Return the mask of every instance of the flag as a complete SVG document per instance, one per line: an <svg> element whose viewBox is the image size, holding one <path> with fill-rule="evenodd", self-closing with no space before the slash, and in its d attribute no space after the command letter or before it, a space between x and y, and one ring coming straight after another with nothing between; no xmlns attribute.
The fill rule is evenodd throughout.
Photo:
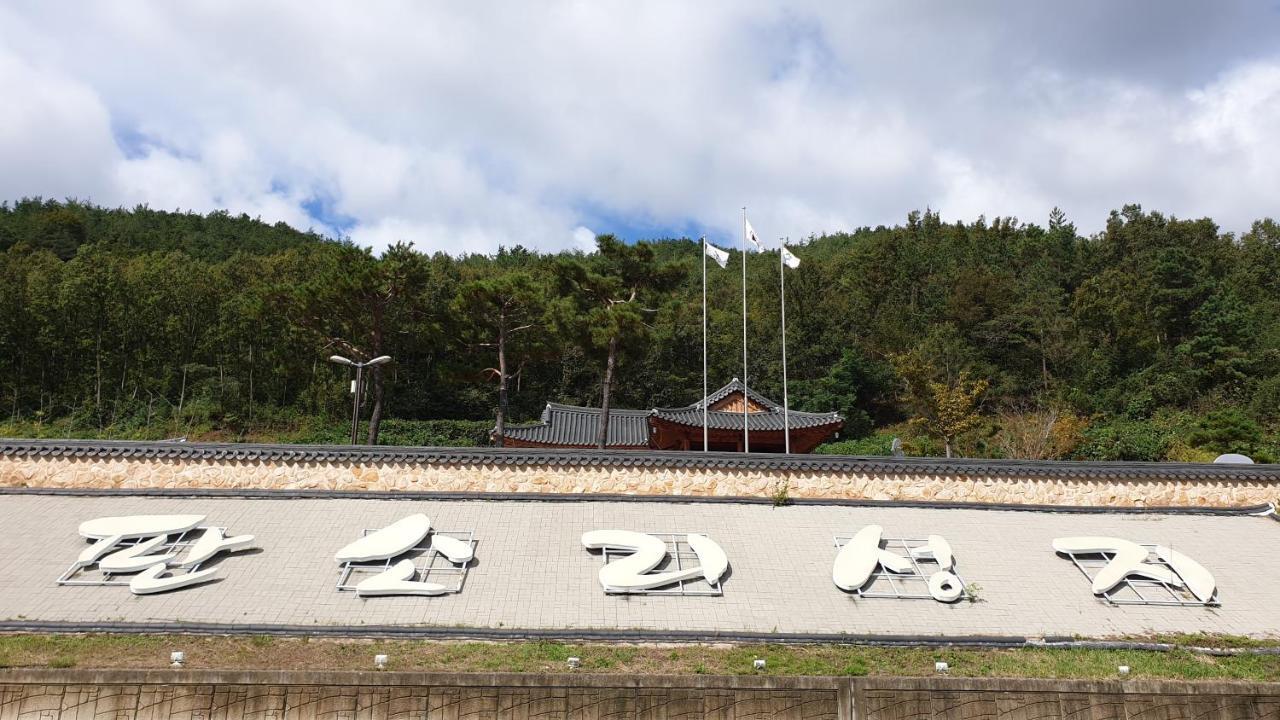
<svg viewBox="0 0 1280 720"><path fill-rule="evenodd" d="M705 241L703 240L705 254L716 262L722 268L726 268L729 257L729 253Z"/></svg>
<svg viewBox="0 0 1280 720"><path fill-rule="evenodd" d="M788 267L795 269L799 267L800 263L800 259L794 255L783 245L781 248L781 254L782 262Z"/></svg>
<svg viewBox="0 0 1280 720"><path fill-rule="evenodd" d="M746 233L746 239L755 246L758 251L763 251L763 246L760 241L756 232L749 222L744 218Z"/></svg>

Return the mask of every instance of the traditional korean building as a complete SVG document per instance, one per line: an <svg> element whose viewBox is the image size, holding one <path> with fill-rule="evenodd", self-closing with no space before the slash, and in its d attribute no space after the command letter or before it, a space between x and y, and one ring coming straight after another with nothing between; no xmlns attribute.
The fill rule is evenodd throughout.
<svg viewBox="0 0 1280 720"><path fill-rule="evenodd" d="M700 401L688 406L647 410L611 409L607 448L622 450L703 450L703 405L707 407L709 449L719 451L742 451L744 443L744 405L751 452L783 452L785 447L783 406L746 387L737 378ZM521 425L507 425L503 444L509 447L594 448L601 410L597 408L548 403L539 422ZM808 454L818 445L834 436L843 426L843 418L837 413L815 413L787 410L785 424L790 427L791 452Z"/></svg>

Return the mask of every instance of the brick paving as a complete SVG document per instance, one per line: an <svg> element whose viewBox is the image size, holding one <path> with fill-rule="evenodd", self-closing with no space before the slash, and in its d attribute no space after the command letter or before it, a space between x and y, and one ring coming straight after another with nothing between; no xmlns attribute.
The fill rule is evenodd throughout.
<svg viewBox="0 0 1280 720"><path fill-rule="evenodd" d="M11 496L0 497L0 620L186 622L361 626L378 624L488 627L512 629L621 629L811 633L1040 636L1063 635L1099 637L1147 633L1194 632L1280 637L1280 575L1274 574L1280 551L1280 524L1264 517L1196 515L1072 514L979 510L674 503L332 500ZM256 534L261 551L224 557L219 582L162 595L134 597L125 587L60 587L53 582L86 545L75 531L79 523L102 515L200 513L232 533ZM437 597L361 599L334 589L338 569L332 554L367 528L381 527L416 511L428 514L435 528L476 531L477 559L460 594ZM1174 547L1207 567L1217 578L1221 608L1111 607L1093 597L1084 576L1049 547L1053 538L1070 535L1108 535ZM870 522L884 526L887 538L941 534L952 544L963 579L981 586L979 602L945 605L929 600L855 599L834 587L831 578L834 535L849 535ZM580 546L581 533L595 529L706 533L724 548L732 565L721 597L626 597L605 595L596 578L602 559Z"/></svg>

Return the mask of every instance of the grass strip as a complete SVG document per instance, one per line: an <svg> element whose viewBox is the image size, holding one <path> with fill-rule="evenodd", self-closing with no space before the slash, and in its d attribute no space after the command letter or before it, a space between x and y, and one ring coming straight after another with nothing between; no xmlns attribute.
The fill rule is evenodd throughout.
<svg viewBox="0 0 1280 720"><path fill-rule="evenodd" d="M568 657L581 658L580 672L614 674L816 675L821 676L920 676L933 674L935 661L947 661L952 676L975 677L1105 679L1118 677L1117 666L1130 666L1130 678L1215 680L1280 681L1280 655L1207 656L1182 648L1166 651L1074 649L1070 648L967 649L936 647L883 647L812 645L681 645L677 646L524 642L507 643L221 636L107 634L66 635L16 634L0 636L0 667L38 667L104 669L143 669L168 667L170 650L184 650L187 669L282 670L372 670L375 653L390 656L389 670L408 671L541 673L568 671ZM1197 637L1194 645L1230 646L1232 639ZM752 669L755 658L764 658L768 664L762 674Z"/></svg>

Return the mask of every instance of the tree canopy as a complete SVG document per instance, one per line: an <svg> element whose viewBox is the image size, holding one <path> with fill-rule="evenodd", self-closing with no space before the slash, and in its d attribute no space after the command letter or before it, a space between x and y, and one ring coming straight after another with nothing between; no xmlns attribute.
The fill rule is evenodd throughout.
<svg viewBox="0 0 1280 720"><path fill-rule="evenodd" d="M601 235L597 252L544 254L513 246L491 256L424 254L406 241L377 254L340 240L222 213L203 215L31 199L0 206L0 411L11 425L60 422L106 434L128 427L218 428L231 437L309 417L342 419L349 411L348 372L324 359L332 353L395 358L371 379L370 401L380 418L493 422L501 405L509 422L534 419L547 401L600 406L612 355L616 375L609 401L615 408L685 405L701 395L700 248L689 238L632 243ZM1112 213L1103 231L1085 237L1057 210L1042 225L1009 218L947 224L935 212L912 212L902 224L810 237L794 250L805 262L787 278L790 397L797 410L840 411L847 419L842 441L854 442L887 428L927 428L945 404L955 419L934 435L964 454L1002 454L1030 444L1059 456L1192 459L1228 447L1274 457L1280 420L1280 226L1266 218L1238 237L1206 219L1180 219L1130 205ZM777 263L748 255L750 387L781 397ZM734 252L728 269L709 268L710 369L713 386L741 375L741 254ZM1050 438L1045 418L1068 419L1072 440ZM924 432L912 450L943 453ZM1032 424L1030 435L1012 431L1019 417Z"/></svg>

